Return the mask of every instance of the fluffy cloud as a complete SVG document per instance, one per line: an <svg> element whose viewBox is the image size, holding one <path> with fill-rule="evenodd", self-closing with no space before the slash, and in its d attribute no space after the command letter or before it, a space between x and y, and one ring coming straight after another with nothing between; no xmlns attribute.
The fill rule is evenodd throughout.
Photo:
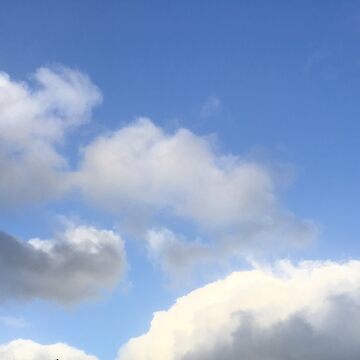
<svg viewBox="0 0 360 360"><path fill-rule="evenodd" d="M84 157L79 176L80 185L85 193L97 202L110 207L130 207L129 203L158 209L167 208L176 215L192 219L206 227L222 227L237 224L241 221L247 222L259 217L265 222L267 213L276 206L271 178L265 170L256 164L244 161L234 157L216 155L208 139L197 136L186 129L181 129L174 134L168 134L147 119L140 120L107 136L100 137L84 149Z"/></svg>
<svg viewBox="0 0 360 360"><path fill-rule="evenodd" d="M354 360L360 358L360 345L358 341L360 334L360 261L352 261L342 264L331 262L303 262L297 267L286 261L272 268L257 268L252 270L234 273L226 278L199 289L181 298L168 310L155 314L148 332L142 336L130 340L119 352L118 360L191 360L216 359L233 360L241 358L259 360L286 360L290 359L335 360L342 358Z"/></svg>
<svg viewBox="0 0 360 360"><path fill-rule="evenodd" d="M32 341L19 339L4 345L0 345L0 358L3 360L50 360L54 359L69 360L98 360L95 356L88 355L84 352L69 346L66 344L61 343L50 345L41 345Z"/></svg>
<svg viewBox="0 0 360 360"><path fill-rule="evenodd" d="M44 199L59 194L66 186L66 177L63 171L67 165L67 161L57 152L57 147L67 131L83 123L88 119L93 107L101 101L101 96L98 90L85 75L77 71L59 67L55 69L43 68L38 69L32 77L32 81L28 83L12 80L7 73L0 73L0 167L1 171L0 184L0 204L6 206Z"/></svg>
<svg viewBox="0 0 360 360"><path fill-rule="evenodd" d="M140 213L154 213L186 219L197 226L206 239L217 243L214 247L226 257L239 254L247 244L282 242L301 244L313 236L314 228L309 222L299 219L280 205L274 189L275 185L270 171L258 163L235 156L219 154L212 142L209 138L198 136L185 129L180 129L174 133L167 133L149 120L143 118L113 133L99 137L83 149L83 160L75 177L77 183L83 194L95 204L104 206L119 214L132 215L138 221ZM181 243L168 236L167 241L162 234L161 246L151 247L152 252L166 248L157 258L171 265L172 261L169 256L181 247L183 254L195 251L200 257L205 258L209 249L190 242Z"/></svg>
<svg viewBox="0 0 360 360"><path fill-rule="evenodd" d="M57 235L55 239L48 240L32 239L26 242L17 239L5 233L0 233L0 302L11 298L22 299L31 299L38 298L52 300L63 303L69 303L95 296L102 290L112 288L118 281L124 271L125 257L122 239L114 231L100 230L93 227L83 226L70 226L64 232Z"/></svg>

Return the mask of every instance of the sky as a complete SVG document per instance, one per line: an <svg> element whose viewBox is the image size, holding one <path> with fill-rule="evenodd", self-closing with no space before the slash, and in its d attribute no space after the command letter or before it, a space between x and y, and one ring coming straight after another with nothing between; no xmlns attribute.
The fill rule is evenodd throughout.
<svg viewBox="0 0 360 360"><path fill-rule="evenodd" d="M360 308L360 253L358 229L360 171L358 165L359 144L360 4L356 0L203 1L78 0L44 1L1 0L0 8L0 358L7 360L199 360L206 359L243 360L360 359Z"/></svg>

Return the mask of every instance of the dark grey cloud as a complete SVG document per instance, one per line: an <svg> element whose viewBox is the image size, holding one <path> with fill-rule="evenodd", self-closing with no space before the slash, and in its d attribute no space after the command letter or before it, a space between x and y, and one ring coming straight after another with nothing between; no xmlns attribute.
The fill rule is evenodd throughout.
<svg viewBox="0 0 360 360"><path fill-rule="evenodd" d="M123 273L125 265L125 256L122 239L112 231L98 230L92 227L82 226L78 227L71 227L52 240L45 240L33 239L26 242L0 231L0 302L9 299L19 299L28 300L37 298L53 300L57 302L66 303L76 302L86 298L96 296L102 290L111 288L116 284Z"/></svg>

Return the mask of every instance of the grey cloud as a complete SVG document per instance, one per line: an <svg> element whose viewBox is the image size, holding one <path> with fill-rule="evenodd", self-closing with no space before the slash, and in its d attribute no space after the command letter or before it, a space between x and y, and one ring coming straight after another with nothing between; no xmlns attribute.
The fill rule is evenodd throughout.
<svg viewBox="0 0 360 360"><path fill-rule="evenodd" d="M183 278L190 274L194 267L210 261L214 259L214 255L213 250L210 246L199 241L188 241L183 237L177 235L165 228L160 228L158 229L152 229L148 231L145 237L147 244L148 255L153 262L161 267L164 272L172 277L173 280L183 280Z"/></svg>
<svg viewBox="0 0 360 360"><path fill-rule="evenodd" d="M17 239L3 232L0 233L0 301L11 299L29 300L37 298L52 300L62 303L72 303L80 300L98 295L100 291L115 286L124 271L125 263L125 254L121 238L112 231L98 230L92 227L81 226L68 229L54 240L45 240L33 239L26 242Z"/></svg>
<svg viewBox="0 0 360 360"><path fill-rule="evenodd" d="M303 246L310 238L315 236L317 231L315 224L309 221L300 221L295 216L290 213L284 213L280 216L275 216L271 221L263 222L251 222L241 224L228 233L226 232L215 233L215 241L210 234L207 242L196 240L188 240L181 234L176 234L169 229L165 228L155 228L147 231L145 238L150 259L156 264L160 266L164 272L174 280L181 281L195 269L207 264L221 266L234 259L256 256L271 252L274 245L277 252L291 241L293 246Z"/></svg>

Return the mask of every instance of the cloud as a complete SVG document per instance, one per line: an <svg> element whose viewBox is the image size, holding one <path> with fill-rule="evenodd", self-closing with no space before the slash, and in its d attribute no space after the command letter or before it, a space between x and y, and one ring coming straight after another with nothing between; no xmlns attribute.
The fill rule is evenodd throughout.
<svg viewBox="0 0 360 360"><path fill-rule="evenodd" d="M141 118L134 123L113 133L100 137L83 149L83 159L78 175L78 184L85 195L96 203L117 211L135 206L149 207L156 210L166 208L175 215L193 220L205 228L217 228L232 227L241 223L261 222L270 224L273 213L277 214L278 206L274 191L274 184L270 173L260 165L234 156L217 154L209 139L198 136L185 129L181 129L173 134L167 134L148 119Z"/></svg>
<svg viewBox="0 0 360 360"><path fill-rule="evenodd" d="M66 188L67 181L65 171L67 167L67 160L56 150L66 133L87 121L91 113L92 108L101 101L101 95L99 91L87 76L78 71L62 67L56 68L39 68L28 83L14 80L4 72L0 72L0 202L1 206L17 205L45 199L58 195Z"/></svg>
<svg viewBox="0 0 360 360"><path fill-rule="evenodd" d="M76 70L59 67L38 69L27 83L13 80L5 72L0 74L0 203L3 208L62 197L72 191L78 191L97 208L111 209L115 216L149 243L149 233L155 234L159 220L164 217L187 222L195 228L196 240L191 239L192 234L175 234L171 228L161 233L161 246L149 246L152 258L159 262L162 268L173 273L207 260L216 258L225 262L252 249L261 249L282 244L304 244L315 235L317 229L311 222L298 218L282 206L276 193L276 184L271 170L260 163L233 154L221 154L212 138L197 135L184 128L170 134L145 117L117 130L97 137L81 150L81 160L71 168L68 160L61 150L61 145L68 134L89 119L93 107L101 102L101 93L87 76ZM208 112L220 107L220 100L212 96L204 108ZM174 261L175 252L181 253L181 257ZM160 228L165 229L164 221L160 221Z"/></svg>
<svg viewBox="0 0 360 360"><path fill-rule="evenodd" d="M1 323L6 326L9 327L21 328L29 326L29 325L24 319L16 317L6 316L0 316L0 323Z"/></svg>
<svg viewBox="0 0 360 360"><path fill-rule="evenodd" d="M69 345L61 343L50 345L42 345L29 340L19 339L4 345L0 345L0 358L3 360L48 360L52 359L71 360L98 360L95 356L88 355L85 352L69 346Z"/></svg>
<svg viewBox="0 0 360 360"><path fill-rule="evenodd" d="M148 332L142 336L132 339L121 348L118 356L118 360L210 360L214 359L233 360L241 358L259 360L267 359L272 360L304 359L315 360L336 360L342 358L354 360L360 358L360 345L358 340L360 333L360 261L351 261L342 264L333 262L303 262L296 266L287 261L282 261L272 268L260 267L249 271L235 272L226 278L196 290L181 298L168 310L155 313Z"/></svg>
<svg viewBox="0 0 360 360"><path fill-rule="evenodd" d="M166 274L169 274L173 279L182 280L182 278L190 273L192 269L196 266L214 259L214 254L209 246L199 241L189 241L183 237L179 237L167 228L156 228L147 231L145 238L147 245L148 255L154 263L160 265Z"/></svg>
<svg viewBox="0 0 360 360"><path fill-rule="evenodd" d="M122 239L113 231L101 230L88 226L78 226L70 225L63 233L59 233L54 239L49 240L31 239L27 242L21 241L5 233L0 233L0 302L10 299L26 300L37 299L46 299L66 304L75 302L98 295L103 290L113 288L120 279L125 267L125 253Z"/></svg>
<svg viewBox="0 0 360 360"><path fill-rule="evenodd" d="M155 265L159 265L166 275L170 276L170 279L180 283L189 276L194 269L204 267L204 265L221 266L232 260L241 259L251 259L268 250L269 245L276 240L281 247L290 239L296 238L305 241L311 236L312 228L311 222L307 228L296 223L298 221L294 218L295 223L291 224L291 218L280 223L264 225L264 226L257 225L244 231L228 235L227 234L211 242L205 242L200 239L190 240L181 234L177 234L167 228L153 228L147 231L145 237L146 245L149 257ZM314 235L316 232L315 226L313 227Z"/></svg>
<svg viewBox="0 0 360 360"><path fill-rule="evenodd" d="M83 149L83 157L74 181L84 196L94 204L109 209L119 216L131 217L141 225L140 214L165 214L169 217L184 219L194 224L207 241L215 243L214 247L226 257L239 255L250 243L260 248L265 244L304 244L315 234L315 226L308 221L300 219L282 207L277 198L274 180L270 169L258 163L235 155L219 153L210 138L197 135L186 129L180 129L174 133L167 133L148 119L140 118L135 122L119 130L97 138ZM171 235L164 252L165 240L161 242L161 247L151 247L153 253L158 249L162 251L157 258L164 261L164 268L173 263L171 246L181 247L184 261L186 253L199 253L203 250L207 252L207 247L199 246L191 241L184 243L172 240ZM175 235L179 240L182 235Z"/></svg>
<svg viewBox="0 0 360 360"><path fill-rule="evenodd" d="M218 112L220 110L221 106L221 101L217 96L213 95L209 97L203 105L200 112L200 116L203 118L207 118L212 116Z"/></svg>

